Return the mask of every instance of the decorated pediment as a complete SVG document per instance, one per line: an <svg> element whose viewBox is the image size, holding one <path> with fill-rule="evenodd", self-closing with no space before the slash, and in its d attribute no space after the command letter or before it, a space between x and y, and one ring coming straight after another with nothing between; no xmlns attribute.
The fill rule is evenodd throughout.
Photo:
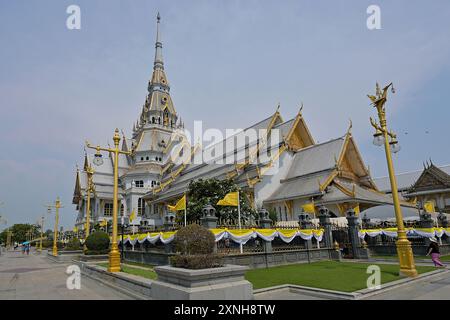
<svg viewBox="0 0 450 320"><path fill-rule="evenodd" d="M371 189L377 190L377 189L370 176L370 174L364 163L361 155L353 138L350 133L348 133L340 155L337 161L337 165L340 177L347 179Z"/></svg>
<svg viewBox="0 0 450 320"><path fill-rule="evenodd" d="M411 187L410 192L415 191L442 189L450 188L450 176L448 174L431 163L431 164L425 166L424 170L413 186Z"/></svg>
<svg viewBox="0 0 450 320"><path fill-rule="evenodd" d="M314 140L300 111L296 117L293 124L286 137L286 141L290 149L296 151L301 149L315 144Z"/></svg>

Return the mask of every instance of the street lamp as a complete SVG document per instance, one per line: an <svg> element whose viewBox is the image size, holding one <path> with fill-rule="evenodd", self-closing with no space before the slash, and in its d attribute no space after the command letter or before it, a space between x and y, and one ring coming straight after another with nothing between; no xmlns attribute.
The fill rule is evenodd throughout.
<svg viewBox="0 0 450 320"><path fill-rule="evenodd" d="M122 238L121 245L121 262L123 262L124 256L124 239L123 241L124 235L124 228L127 228L129 224L129 218L122 215L121 218L121 240Z"/></svg>
<svg viewBox="0 0 450 320"><path fill-rule="evenodd" d="M387 128L385 106L387 98L387 90L391 87L392 93L395 93L392 82L381 90L377 82L375 96L371 95L368 95L373 105L377 110L380 125L370 117L371 124L375 129L375 131L373 143L378 146L384 145L390 181L396 218L398 239L396 243L400 267L400 274L412 277L418 276L415 266L413 254L410 241L407 239L399 199L391 152L395 153L401 150L398 144L397 137L393 132L389 132Z"/></svg>
<svg viewBox="0 0 450 320"><path fill-rule="evenodd" d="M42 252L42 248L43 234L44 230L43 232L44 226L44 214L41 218L41 228L40 237L39 252Z"/></svg>
<svg viewBox="0 0 450 320"><path fill-rule="evenodd" d="M95 192L94 188L93 179L94 169L88 164L86 171L88 179L87 186L87 196L86 215L85 232L84 251L86 252L87 250L86 241L90 233L90 204L91 192ZM103 163L103 159L101 158L101 154L99 154L100 156L99 158L96 153L96 155L94 159L94 163L100 165ZM95 159L101 159L101 164L100 161L95 161Z"/></svg>
<svg viewBox="0 0 450 320"><path fill-rule="evenodd" d="M86 145L88 148L95 149L96 153L93 161L95 165L99 166L103 164L103 160L100 151L104 151L109 152L114 154L114 178L113 201L113 210L112 233L112 242L110 251L109 256L109 263L108 272L119 272L121 268L120 267L120 254L118 248L117 237L118 215L118 168L119 154L131 155L133 153L125 151L121 151L119 148L120 137L118 128L115 131L113 138L114 144L114 148L105 148L98 146L93 146L86 140Z"/></svg>
<svg viewBox="0 0 450 320"><path fill-rule="evenodd" d="M51 208L55 208L55 221L54 232L53 243L52 254L53 256L57 256L58 254L57 244L58 236L58 229L59 213L59 209L62 208L61 203L59 198L58 196L55 202L55 205L47 205L49 213L51 212Z"/></svg>

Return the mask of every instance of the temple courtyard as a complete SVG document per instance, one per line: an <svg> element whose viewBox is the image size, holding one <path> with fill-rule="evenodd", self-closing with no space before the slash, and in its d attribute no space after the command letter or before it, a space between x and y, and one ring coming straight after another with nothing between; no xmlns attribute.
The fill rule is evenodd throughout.
<svg viewBox="0 0 450 320"><path fill-rule="evenodd" d="M53 262L46 258L47 254L43 252L41 255L31 252L29 256L23 254L19 251L12 251L8 252L3 252L0 256L0 300L118 300L132 299L130 297L109 287L105 286L94 280L84 277L81 278L81 289L69 290L66 285L67 277L66 270L69 264L62 264Z"/></svg>
<svg viewBox="0 0 450 320"><path fill-rule="evenodd" d="M426 260L419 259L416 265L421 278L410 282L401 282L407 280L397 275L398 265L388 259L383 261L345 262L325 261L281 266L270 268L254 269L247 272L246 277L253 285L255 300L288 300L297 299L301 300L342 299L335 292L348 293L351 300L350 295L366 290L367 266L371 264L377 264L380 268L381 274L382 290L385 283L399 283L385 291L371 296L360 296L360 299L450 299L450 271L446 269L438 271ZM81 289L68 290L66 283L69 275L65 273L70 263L56 263L48 259L46 253L39 254L32 251L29 256L23 254L19 251L3 252L0 258L0 300L9 299L50 299L54 300L77 299L95 300L100 299L117 300L138 298L91 278L81 275ZM122 267L125 273L144 278L151 281L156 278L151 266L136 264L127 264ZM302 289L306 287L329 290L330 296L326 296ZM106 267L107 263L99 262L99 266ZM435 271L433 275L426 275L431 272ZM286 287L287 283L292 286Z"/></svg>

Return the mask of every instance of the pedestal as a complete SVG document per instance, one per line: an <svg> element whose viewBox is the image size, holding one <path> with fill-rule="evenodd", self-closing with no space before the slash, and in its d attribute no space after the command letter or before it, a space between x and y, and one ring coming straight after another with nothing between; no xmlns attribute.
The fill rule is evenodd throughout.
<svg viewBox="0 0 450 320"><path fill-rule="evenodd" d="M222 267L205 269L193 270L168 266L155 267L154 269L158 276L157 280L152 282L152 298L158 300L253 300L253 287L251 283L244 278L245 272L249 269L248 267L233 265L226 265Z"/></svg>

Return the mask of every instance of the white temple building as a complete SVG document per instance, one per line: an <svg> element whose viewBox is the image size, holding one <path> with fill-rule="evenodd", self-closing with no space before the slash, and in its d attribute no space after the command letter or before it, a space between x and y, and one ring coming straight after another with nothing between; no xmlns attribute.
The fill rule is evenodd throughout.
<svg viewBox="0 0 450 320"><path fill-rule="evenodd" d="M160 31L160 17L158 13L155 58L153 72L148 88L148 94L138 121L134 126L132 138L123 137L121 149L132 152L131 156L119 155L119 214L130 215L134 209L142 227L159 226L173 217L174 213L168 211L167 205L172 204L186 192L190 181L202 178L233 179L239 186L254 208L262 206L276 209L279 221L296 221L303 205L312 201L317 205L326 205L334 216L342 216L346 210L359 206L361 211L374 206L393 203L391 197L379 191L362 159L351 133L351 128L340 137L319 144L315 142L300 111L295 118L284 121L278 109L272 114L243 130L242 135L251 129L265 129L265 136L249 140L241 150L226 151L216 156L221 158L236 154L242 154L241 158L231 164L176 162L176 156L182 157L186 146L191 150L191 159L199 154L211 154L212 145L203 149L197 145L192 148L182 131L184 126L179 119L170 95L170 88L164 69ZM99 167L94 166L93 182L96 190L91 195L91 216L94 223L105 219L112 219L113 187L113 161L111 157ZM86 207L87 168L92 162L94 154L86 154L83 170L77 171L73 202L79 211L76 224L81 231L84 227ZM263 148L267 159L254 162L249 160L254 156L260 157ZM223 145L235 140L237 136L231 136L224 141ZM277 170L271 170L276 163Z"/></svg>

